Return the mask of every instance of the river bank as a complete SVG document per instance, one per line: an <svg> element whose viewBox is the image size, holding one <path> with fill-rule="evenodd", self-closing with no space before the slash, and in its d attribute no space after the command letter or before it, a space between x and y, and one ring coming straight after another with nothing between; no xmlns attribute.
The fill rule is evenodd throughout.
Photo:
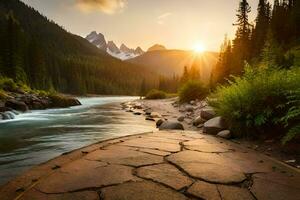
<svg viewBox="0 0 300 200"><path fill-rule="evenodd" d="M152 123L144 120L143 116L135 116L121 110L120 102L133 101L139 97L102 96L100 97L77 97L82 105L68 108L59 109L33 110L16 115L14 119L0 121L0 185L5 183L30 168L62 154L94 143L102 140L149 131L157 130Z"/></svg>
<svg viewBox="0 0 300 200"><path fill-rule="evenodd" d="M140 100L136 101L141 108L139 109L135 109L133 108L132 112L140 112L146 114L146 110L148 113L145 118L151 121L150 113L153 112L160 117L154 117L153 119L156 123L159 119L163 119L172 123L178 123L183 124L184 130L193 131L197 131L202 134L206 134L208 133L203 133L203 129L205 129L205 122L212 118L217 117L215 114L207 104L206 102L196 101L192 101L191 103L181 104L183 105L178 104L176 98L169 98L171 99L155 100ZM287 164L296 168L300 169L300 156L299 145L287 145L283 146L279 138L267 139L234 138L236 137L226 135L225 139L227 138L233 142L241 145L246 148L251 149L264 154ZM217 136L218 132L226 131L226 126L215 132L209 133L207 134ZM128 107L130 107L130 102L128 106L122 107L128 111Z"/></svg>

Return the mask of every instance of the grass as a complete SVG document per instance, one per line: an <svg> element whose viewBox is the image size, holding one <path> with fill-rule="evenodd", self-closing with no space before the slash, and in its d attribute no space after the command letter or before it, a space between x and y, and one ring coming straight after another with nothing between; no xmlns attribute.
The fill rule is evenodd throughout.
<svg viewBox="0 0 300 200"><path fill-rule="evenodd" d="M246 71L244 77L234 77L228 86L219 86L211 96L210 104L216 108L217 113L225 118L236 136L264 136L270 134L284 133L286 125L282 120L286 115L292 106L289 102L287 94L300 88L300 67L295 67L290 70L278 69L268 69L264 70L260 69L254 69L250 67L246 67Z"/></svg>
<svg viewBox="0 0 300 200"><path fill-rule="evenodd" d="M189 102L192 100L200 99L201 100L205 98L208 94L208 89L201 81L195 80L191 80L187 82L179 89L179 99L181 103Z"/></svg>
<svg viewBox="0 0 300 200"><path fill-rule="evenodd" d="M158 90L156 89L152 89L154 90L150 90L147 94L145 98L146 99L163 99L167 98L167 94L163 91Z"/></svg>

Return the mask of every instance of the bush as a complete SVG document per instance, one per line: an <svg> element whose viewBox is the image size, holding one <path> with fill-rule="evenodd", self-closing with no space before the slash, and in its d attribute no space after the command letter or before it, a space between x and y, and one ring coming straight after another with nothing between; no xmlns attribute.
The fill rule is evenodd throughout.
<svg viewBox="0 0 300 200"><path fill-rule="evenodd" d="M15 92L16 91L18 87L17 85L12 79L8 78L0 77L0 89L4 90L5 91Z"/></svg>
<svg viewBox="0 0 300 200"><path fill-rule="evenodd" d="M200 99L204 99L208 94L208 89L201 81L191 80L187 82L179 89L179 99L181 103L188 102L192 100Z"/></svg>
<svg viewBox="0 0 300 200"><path fill-rule="evenodd" d="M287 105L288 100L286 94L290 91L300 88L300 68L296 68L289 70L271 70L267 69L265 70L259 69L255 70L249 67L246 67L246 71L244 76L240 78L235 76L229 86L219 86L215 92L211 96L214 101L210 101L211 105L216 108L217 113L226 119L234 132L239 136L249 136L254 134L252 133L261 133L259 134L270 133L274 134L277 131L283 130L284 126L281 119L283 118L289 109L289 105Z"/></svg>
<svg viewBox="0 0 300 200"><path fill-rule="evenodd" d="M149 91L146 96L146 99L165 99L167 96L165 92L158 90L154 89L150 91Z"/></svg>

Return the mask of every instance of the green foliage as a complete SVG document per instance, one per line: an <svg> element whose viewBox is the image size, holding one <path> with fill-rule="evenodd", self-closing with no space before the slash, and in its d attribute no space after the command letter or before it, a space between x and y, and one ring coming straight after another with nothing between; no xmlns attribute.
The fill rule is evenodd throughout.
<svg viewBox="0 0 300 200"><path fill-rule="evenodd" d="M287 101L286 92L300 88L300 68L296 68L289 70L258 69L256 70L248 66L243 77L234 77L234 79L229 86L219 86L215 92L211 96L214 100L209 103L214 107L215 107L218 114L225 117L233 130L241 136L249 135L255 133L264 133L272 131L274 132L274 127L283 127L281 120L289 108L285 105Z"/></svg>
<svg viewBox="0 0 300 200"><path fill-rule="evenodd" d="M14 80L10 78L6 78L0 77L0 90L8 91L13 92L17 90L18 88L17 84L13 81Z"/></svg>
<svg viewBox="0 0 300 200"><path fill-rule="evenodd" d="M185 103L183 102L188 102L192 100L200 99L204 99L207 95L208 94L208 90L206 86L200 81L196 80L191 80L187 82L179 89L179 96L180 102Z"/></svg>
<svg viewBox="0 0 300 200"><path fill-rule="evenodd" d="M47 90L54 89L60 92L66 93L79 94L93 93L98 94L140 94L142 80L144 80L146 89L155 87L158 82L158 76L145 68L115 59L100 50L83 38L69 33L62 28L22 2L18 0L10 0L8 1L0 1L0 42L1 46L0 51L0 75L11 78L18 83L25 83L33 89L38 90Z"/></svg>
<svg viewBox="0 0 300 200"><path fill-rule="evenodd" d="M167 94L163 91L155 89L151 90L147 93L146 98L147 99L165 99L167 96Z"/></svg>
<svg viewBox="0 0 300 200"><path fill-rule="evenodd" d="M282 140L283 144L285 144L291 140L295 138L299 135L300 135L300 90L298 87L298 89L289 93L288 96L289 101L286 106L290 109L288 110L287 114L282 118L282 120L285 125L285 126L289 128L289 130L285 137Z"/></svg>

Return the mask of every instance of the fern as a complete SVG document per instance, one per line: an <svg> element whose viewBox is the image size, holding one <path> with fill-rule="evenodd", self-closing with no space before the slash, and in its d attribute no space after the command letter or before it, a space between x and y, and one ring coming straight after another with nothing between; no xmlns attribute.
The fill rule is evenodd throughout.
<svg viewBox="0 0 300 200"><path fill-rule="evenodd" d="M282 143L285 144L295 138L299 135L300 135L300 89L297 89L289 94L288 97L289 101L286 105L291 106L288 111L286 115L282 119L283 123L284 121L285 126L289 128L289 130L285 136L282 140Z"/></svg>

